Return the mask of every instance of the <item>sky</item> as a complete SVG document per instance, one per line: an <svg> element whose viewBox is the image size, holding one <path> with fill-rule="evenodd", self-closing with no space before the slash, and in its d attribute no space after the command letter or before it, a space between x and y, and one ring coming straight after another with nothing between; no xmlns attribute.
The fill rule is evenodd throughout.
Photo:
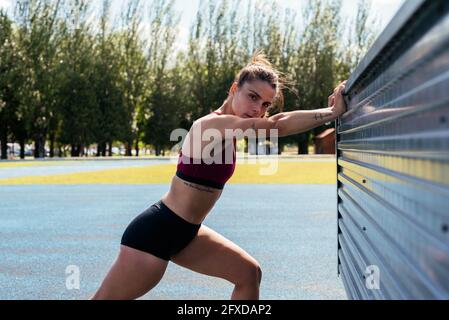
<svg viewBox="0 0 449 320"><path fill-rule="evenodd" d="M376 18L379 22L379 27L382 31L388 24L406 0L372 0L371 11L371 19ZM188 35L190 26L196 14L200 0L177 0L176 6L176 10L182 12L180 27L180 32L177 47L184 47L184 43L187 43ZM308 2L314 0L275 0L281 8L290 8L296 10L299 14L302 9ZM357 6L358 0L342 0L342 15L345 17L351 18L355 17L357 10ZM241 4L245 3L250 0L241 0Z"/></svg>
<svg viewBox="0 0 449 320"><path fill-rule="evenodd" d="M385 27L404 2L406 0L372 0L372 14L378 16L379 20L381 20L381 26ZM178 0L176 7L183 13L181 25L184 26L189 26L196 13L200 0L191 0L187 1L183 0ZM275 0L281 7L294 9L301 13L301 8L308 2L314 0ZM343 0L342 13L348 16L355 16L358 0ZM249 0L241 0L242 5Z"/></svg>
<svg viewBox="0 0 449 320"><path fill-rule="evenodd" d="M0 0L0 8L7 9L11 6L12 1L10 0Z"/></svg>
<svg viewBox="0 0 449 320"><path fill-rule="evenodd" d="M200 0L176 0L175 8L181 15L180 28L176 46L179 49L186 48L188 36L190 26L195 16ZM377 18L380 30L384 29L405 1L406 0L372 0L371 13L371 18ZM358 0L342 0L342 15L350 19L354 17L356 13ZM275 0L281 8L290 8L295 10L300 13L304 4L311 0ZM0 0L0 8L11 9L14 2L14 0ZM123 1L121 0L113 0L113 10L119 12ZM241 0L241 4L245 4L248 0ZM91 0L100 3L101 0Z"/></svg>

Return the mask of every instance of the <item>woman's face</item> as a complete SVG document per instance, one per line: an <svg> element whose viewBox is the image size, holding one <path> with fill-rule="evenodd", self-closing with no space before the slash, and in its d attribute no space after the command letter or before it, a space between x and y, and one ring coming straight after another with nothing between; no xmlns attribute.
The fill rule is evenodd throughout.
<svg viewBox="0 0 449 320"><path fill-rule="evenodd" d="M275 90L271 86L268 82L259 80L252 80L254 81L244 83L240 89L235 83L230 91L235 90L233 94L232 104L232 108L235 115L244 118L258 118L263 116L268 108L270 107L276 94Z"/></svg>

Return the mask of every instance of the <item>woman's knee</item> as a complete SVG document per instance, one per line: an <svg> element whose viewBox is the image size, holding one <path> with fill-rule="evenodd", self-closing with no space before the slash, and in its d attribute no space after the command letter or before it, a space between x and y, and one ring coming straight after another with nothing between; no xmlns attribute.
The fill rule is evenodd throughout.
<svg viewBox="0 0 449 320"><path fill-rule="evenodd" d="M235 282L236 285L260 285L262 277L262 271L260 265L257 261L248 261L243 265L239 271L239 274L236 281Z"/></svg>

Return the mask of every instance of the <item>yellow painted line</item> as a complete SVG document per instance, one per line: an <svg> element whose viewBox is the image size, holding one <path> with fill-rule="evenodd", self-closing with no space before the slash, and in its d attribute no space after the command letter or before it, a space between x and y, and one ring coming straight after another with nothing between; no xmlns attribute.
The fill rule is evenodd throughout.
<svg viewBox="0 0 449 320"><path fill-rule="evenodd" d="M0 185L23 185L46 184L155 184L169 184L176 170L176 164L162 164L158 165L103 170L92 172L88 172L39 176L34 176L0 179ZM279 162L276 164L252 164L248 163L238 164L234 174L228 183L245 184L334 184L336 180L336 171L335 164L323 162L318 163L310 162ZM263 170L270 171L269 169L273 170L272 174L265 175Z"/></svg>

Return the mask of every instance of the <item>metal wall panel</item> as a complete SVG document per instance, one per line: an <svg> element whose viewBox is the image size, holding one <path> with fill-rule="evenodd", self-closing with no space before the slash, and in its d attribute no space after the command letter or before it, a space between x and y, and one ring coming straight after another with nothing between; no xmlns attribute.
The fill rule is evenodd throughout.
<svg viewBox="0 0 449 320"><path fill-rule="evenodd" d="M348 81L346 90L348 110L337 122L337 137L336 142L337 160L338 226L338 270L350 299L449 299L449 0L412 0L407 1L370 50Z"/></svg>

